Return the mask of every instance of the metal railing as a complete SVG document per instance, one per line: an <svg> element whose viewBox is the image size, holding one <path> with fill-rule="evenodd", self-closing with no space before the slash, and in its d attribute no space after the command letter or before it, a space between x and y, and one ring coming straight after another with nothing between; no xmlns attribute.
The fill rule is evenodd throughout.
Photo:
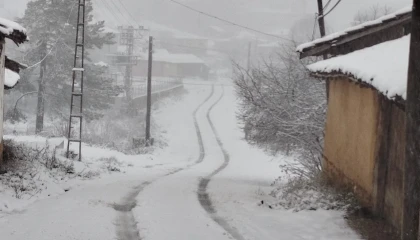
<svg viewBox="0 0 420 240"><path fill-rule="evenodd" d="M156 93L161 91L165 91L179 86L183 85L183 83L181 79L175 79L161 78L157 78L152 80L152 93ZM132 92L134 100L136 98L146 96L147 92L147 83L145 82L141 82L133 86Z"/></svg>

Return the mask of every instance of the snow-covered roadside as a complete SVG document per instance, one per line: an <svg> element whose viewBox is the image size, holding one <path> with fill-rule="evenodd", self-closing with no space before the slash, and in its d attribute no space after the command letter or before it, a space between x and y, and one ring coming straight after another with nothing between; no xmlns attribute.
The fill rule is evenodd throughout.
<svg viewBox="0 0 420 240"><path fill-rule="evenodd" d="M117 214L113 207L120 202L129 193L145 182L151 182L175 170L190 164L193 159L185 156L195 156L198 152L197 148L192 146L197 143L190 140L196 136L191 114L198 105L208 94L208 88L198 87L180 99L161 102L158 109L153 112L153 118L162 131L151 133L156 138L164 138L168 145L150 154L134 156L129 156L116 151L87 146L83 146L83 163L76 163L75 168L80 172L83 168L92 169L100 169L102 163L98 159L114 157L121 163L121 172L113 172L109 174L104 170L101 175L89 180L75 178L62 181L50 180L57 189L48 195L41 195L30 199L22 200L22 204L17 204L14 198L12 205L16 211L3 212L0 216L0 239L16 240L27 239L39 240L76 239L116 239L115 225L118 225ZM41 146L45 144L45 138L32 136L8 136L18 142L23 142ZM61 143L62 139L49 139L50 145L57 145ZM70 191L63 191L70 186ZM4 199L1 195L0 199Z"/></svg>
<svg viewBox="0 0 420 240"><path fill-rule="evenodd" d="M70 191L75 188L79 188L92 182L105 181L112 179L120 178L125 175L129 175L141 168L154 164L153 158L150 154L134 156L130 156L116 151L88 146L84 145L83 148L84 157L83 162L63 160L64 149L57 149L57 153L58 161L65 161L74 168L73 173L68 173L62 172L56 169L48 169L40 163L35 161L32 164L33 166L30 171L21 171L0 175L0 179L4 181L16 181L24 190L17 193L15 187L11 189L9 184L0 184L0 217L4 214L8 214L24 210L29 205L37 201L50 197L55 197ZM49 146L51 153L53 148L60 145L62 142L66 143L64 138L47 138L36 136L16 136L8 135L3 138L7 140L12 140L17 143L22 143L26 146L36 149L41 149Z"/></svg>
<svg viewBox="0 0 420 240"><path fill-rule="evenodd" d="M269 203L277 201L268 195L272 189L271 185L275 179L282 175L279 165L291 160L284 156L270 157L261 150L248 145L243 139L243 134L239 127L235 116L236 108L236 99L233 88L225 86L225 95L221 102L210 115L224 146L230 156L230 162L226 169L214 177L209 186L210 195L218 214L229 221L229 224L237 228L241 235L248 239L263 239L267 240L274 239L330 239L351 240L361 238L347 226L343 217L343 212L335 211L304 211L297 213L291 211L270 209ZM264 204L260 205L263 199Z"/></svg>
<svg viewBox="0 0 420 240"><path fill-rule="evenodd" d="M159 107L155 108L153 114L154 123L160 131L152 133L153 137L164 141L168 147L158 148L151 154L133 155L129 155L113 150L90 146L83 143L83 162L74 161L74 174L53 174L48 172L40 166L35 179L30 179L31 184L35 184L37 188L30 191L25 192L17 199L13 189L0 185L0 217L3 214L21 211L34 202L50 197L58 196L74 189L99 182L110 182L120 179L128 179L136 176L141 169L160 168L165 169L174 169L192 160L190 159L185 159L186 150L193 150L192 155L196 154L197 148L190 145L197 142L191 142L188 138L195 135L195 132L191 115L201 98L204 98L207 90L205 88L201 90L194 90L189 94L166 99L159 103ZM67 142L65 138L48 138L37 136L25 136L5 135L4 140L12 140L17 143L23 143L28 146L35 148L44 148L47 144L51 150L65 142L57 151L57 155L64 155L65 147ZM23 176L24 179L33 178L29 176ZM192 89L202 88L198 86Z"/></svg>

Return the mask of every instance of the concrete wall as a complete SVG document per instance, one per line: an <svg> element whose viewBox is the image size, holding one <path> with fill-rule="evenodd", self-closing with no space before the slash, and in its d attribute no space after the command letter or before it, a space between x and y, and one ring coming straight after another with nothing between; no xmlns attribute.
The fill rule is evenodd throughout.
<svg viewBox="0 0 420 240"><path fill-rule="evenodd" d="M386 120L386 128L382 138L386 143L383 149L382 159L378 159L378 161L382 160L382 165L386 172L381 178L385 179L384 188L383 193L379 196L383 195L383 199L379 198L378 200L383 202L383 208L380 210L385 218L389 220L397 229L401 229L402 223L403 201L403 178L404 170L405 148L405 111L401 109L387 100L383 100L383 109L390 109L387 111L382 111L382 114ZM381 182L379 178L377 182Z"/></svg>
<svg viewBox="0 0 420 240"><path fill-rule="evenodd" d="M377 94L372 90L368 88L362 88L355 83L347 80L337 79L330 82L329 96L330 96L327 116L325 142L324 154L326 158L324 160L324 169L328 176L334 179L334 182L341 186L349 187L354 190L364 205L369 206L373 206L374 185L373 180L377 140L378 107Z"/></svg>
<svg viewBox="0 0 420 240"><path fill-rule="evenodd" d="M363 206L370 208L378 215L385 218L397 229L401 229L403 201L403 171L405 155L405 113L402 106L390 101L372 88L363 86L346 78L335 78L330 80L328 111L327 116L324 153L325 157L323 164L325 174L338 186L352 189Z"/></svg>
<svg viewBox="0 0 420 240"><path fill-rule="evenodd" d="M173 94L180 92L184 89L183 85L179 85L179 86L166 90L153 93L152 94L152 103L154 103L159 100L172 95ZM133 100L133 102L136 107L136 109L141 110L145 109L147 106L147 96L145 95L146 96L139 97Z"/></svg>

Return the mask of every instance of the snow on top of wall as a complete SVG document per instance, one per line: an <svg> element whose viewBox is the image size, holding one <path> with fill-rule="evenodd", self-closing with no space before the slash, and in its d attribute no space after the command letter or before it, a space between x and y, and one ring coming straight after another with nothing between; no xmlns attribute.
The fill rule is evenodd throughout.
<svg viewBox="0 0 420 240"><path fill-rule="evenodd" d="M9 88L13 88L17 83L20 79L20 75L17 73L6 68L5 71L5 78L4 85Z"/></svg>
<svg viewBox="0 0 420 240"><path fill-rule="evenodd" d="M338 38L346 35L350 32L356 31L365 28L380 24L388 20L394 19L395 18L400 15L402 15L408 13L412 11L412 6L410 5L393 13L383 16L375 20L365 22L359 25L347 28L347 29L334 33L307 43L302 44L297 47L296 51L298 52L302 52L306 49L312 47L316 46L315 45L331 41Z"/></svg>
<svg viewBox="0 0 420 240"><path fill-rule="evenodd" d="M311 72L325 74L330 74L339 73L348 75L355 79L366 83L375 88L384 95L391 100L398 96L406 99L408 64L410 35L398 39L382 43L377 45L344 55L322 61L309 65L308 68Z"/></svg>

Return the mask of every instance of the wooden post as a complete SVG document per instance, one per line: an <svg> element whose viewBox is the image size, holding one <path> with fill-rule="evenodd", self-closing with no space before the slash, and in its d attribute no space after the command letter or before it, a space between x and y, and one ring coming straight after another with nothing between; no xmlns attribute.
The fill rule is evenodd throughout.
<svg viewBox="0 0 420 240"><path fill-rule="evenodd" d="M247 68L248 74L251 68L251 52L252 44L253 43L249 42L248 49L247 64Z"/></svg>
<svg viewBox="0 0 420 240"><path fill-rule="evenodd" d="M317 0L318 6L318 20L320 31L321 38L322 36L323 38L326 34L325 27L324 10L323 1L321 0ZM327 102L329 98L329 81L330 80L326 79L326 92ZM325 54L324 53L323 58L324 60L328 58L329 57Z"/></svg>
<svg viewBox="0 0 420 240"><path fill-rule="evenodd" d="M417 240L419 236L419 222L420 200L420 62L417 60L420 59L420 0L413 0L412 22L411 25L411 38L409 60L408 80L407 85L407 96L405 109L406 113L406 151L404 173L404 201L403 214L402 235L401 239L406 240Z"/></svg>
<svg viewBox="0 0 420 240"><path fill-rule="evenodd" d="M45 59L41 61L40 70L40 74L38 84L37 110L36 121L36 128L35 133L38 134L43 131L44 119L44 111L45 113L44 104L44 74L46 70L46 59ZM43 51L42 51L45 56L47 55L47 44L43 42L41 47Z"/></svg>
<svg viewBox="0 0 420 240"><path fill-rule="evenodd" d="M146 145L152 144L151 143L150 134L151 114L151 105L152 97L151 99L152 89L152 85L151 87L152 81L152 73L153 53L153 38L151 35L149 38L149 44L148 63L148 70L147 89L147 103L146 122Z"/></svg>
<svg viewBox="0 0 420 240"><path fill-rule="evenodd" d="M323 15L324 15L324 11L323 1L321 0L317 0L318 6L318 20L320 31L321 38L322 36L323 38L326 34L325 27L325 23Z"/></svg>

